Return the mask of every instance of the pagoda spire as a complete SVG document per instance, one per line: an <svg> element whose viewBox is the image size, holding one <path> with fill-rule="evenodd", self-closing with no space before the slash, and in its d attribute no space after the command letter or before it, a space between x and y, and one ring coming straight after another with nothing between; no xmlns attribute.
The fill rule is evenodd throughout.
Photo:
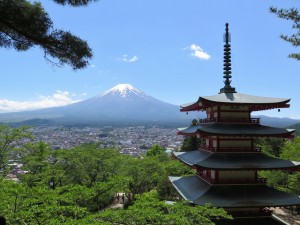
<svg viewBox="0 0 300 225"><path fill-rule="evenodd" d="M231 48L230 42L230 38L229 27L228 29L229 24L227 22L225 25L226 27L224 37L224 43L225 41L224 50L224 70L223 74L224 74L223 78L225 78L224 85L225 83L224 87L220 89L220 93L236 93L235 88L231 87L230 83L231 83L230 77L231 78L232 78L231 73L231 51L230 46Z"/></svg>

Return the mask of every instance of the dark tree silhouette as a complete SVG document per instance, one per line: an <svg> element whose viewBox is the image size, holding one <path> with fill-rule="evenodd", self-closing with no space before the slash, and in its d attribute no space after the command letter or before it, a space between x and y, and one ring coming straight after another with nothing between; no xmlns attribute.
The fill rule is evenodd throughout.
<svg viewBox="0 0 300 225"><path fill-rule="evenodd" d="M53 64L60 66L66 64L70 65L74 70L84 68L88 65L88 61L92 56L92 51L87 42L74 35L67 31L55 29L52 21L47 12L45 11L40 2L32 2L25 0L0 0L0 47L9 48L13 48L19 51L25 51L35 46L38 46L42 48L44 52L44 58ZM72 6L81 6L97 0L52 0L55 2L63 5L68 4ZM58 60L58 62L54 62L53 58Z"/></svg>

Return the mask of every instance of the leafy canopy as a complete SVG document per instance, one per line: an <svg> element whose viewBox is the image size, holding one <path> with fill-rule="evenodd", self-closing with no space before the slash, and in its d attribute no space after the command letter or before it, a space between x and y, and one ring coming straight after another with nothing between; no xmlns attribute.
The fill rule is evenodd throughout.
<svg viewBox="0 0 300 225"><path fill-rule="evenodd" d="M179 202L168 204L164 201L159 200L158 195L156 191L151 191L138 196L137 195L137 199L132 206L129 206L128 209L110 209L103 212L95 216L95 220L97 220L103 224L125 224L129 225L146 224L154 224L167 225L171 224L176 225L187 225L200 224L211 225L215 224L212 220L225 219L232 219L223 209L209 206L191 206L186 202Z"/></svg>
<svg viewBox="0 0 300 225"><path fill-rule="evenodd" d="M59 224L73 225L90 224L131 224L213 224L212 218L227 218L228 216L223 210L210 207L191 207L184 202L180 202L173 205L167 205L163 199L178 200L178 193L170 187L167 175L178 176L189 173L190 169L162 152L161 146L153 146L154 155L141 157L140 159L121 154L113 149L99 149L99 143L86 144L67 150L53 150L46 144L42 142L28 142L24 144L23 139L31 136L26 128L10 128L6 126L0 126L0 149L5 150L5 164L18 146L18 150L14 155L18 162L23 164L23 169L31 172L24 174L15 174L21 182L16 182L0 178L0 223L4 216L8 224L18 225L23 224L39 225L44 224L54 225ZM125 210L110 210L111 206L116 203L115 199L116 193L126 193Z"/></svg>

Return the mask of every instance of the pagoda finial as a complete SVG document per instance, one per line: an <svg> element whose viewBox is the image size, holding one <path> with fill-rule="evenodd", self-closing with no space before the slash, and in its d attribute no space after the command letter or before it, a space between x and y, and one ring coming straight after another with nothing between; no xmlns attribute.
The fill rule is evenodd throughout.
<svg viewBox="0 0 300 225"><path fill-rule="evenodd" d="M223 78L225 78L224 85L225 83L224 88L220 89L220 93L236 93L235 88L231 87L230 83L231 83L230 77L231 78L232 78L231 73L231 51L229 41L230 43L230 38L229 27L228 29L229 24L227 22L225 25L226 27L224 37L224 43L225 41L224 50L224 70L223 74L224 74Z"/></svg>

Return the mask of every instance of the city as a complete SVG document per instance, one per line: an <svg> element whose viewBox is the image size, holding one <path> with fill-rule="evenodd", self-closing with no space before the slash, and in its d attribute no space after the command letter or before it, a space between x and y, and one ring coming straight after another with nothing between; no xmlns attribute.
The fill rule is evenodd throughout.
<svg viewBox="0 0 300 225"><path fill-rule="evenodd" d="M35 141L42 141L49 144L52 149L69 149L78 145L88 143L100 143L99 148L114 148L118 149L120 153L128 154L134 156L139 156L156 144L158 144L169 150L178 150L182 144L183 138L182 136L176 134L177 130L174 128L166 128L155 126L147 126L125 127L119 128L110 126L98 127L75 127L53 126L35 127L30 128Z"/></svg>

